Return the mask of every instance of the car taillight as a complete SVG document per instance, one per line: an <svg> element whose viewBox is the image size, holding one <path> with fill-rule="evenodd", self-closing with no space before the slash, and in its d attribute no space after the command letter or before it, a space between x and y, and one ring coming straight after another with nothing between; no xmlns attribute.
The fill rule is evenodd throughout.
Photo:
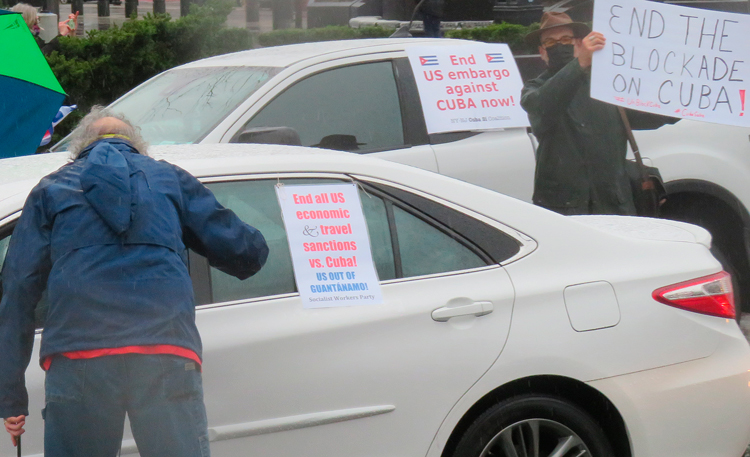
<svg viewBox="0 0 750 457"><path fill-rule="evenodd" d="M735 304L731 276L723 271L716 274L683 282L660 288L654 291L652 295L655 300L668 305L694 312L731 319L735 319Z"/></svg>

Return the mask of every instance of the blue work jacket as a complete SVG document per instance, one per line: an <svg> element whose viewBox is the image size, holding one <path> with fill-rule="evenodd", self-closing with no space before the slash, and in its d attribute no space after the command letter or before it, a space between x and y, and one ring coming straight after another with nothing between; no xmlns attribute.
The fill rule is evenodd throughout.
<svg viewBox="0 0 750 457"><path fill-rule="evenodd" d="M124 139L103 139L84 149L77 159L42 179L29 195L11 240L2 272L3 297L0 306L0 418L28 414L28 398L23 375L30 361L35 331L35 309L46 287L49 304L43 331L40 353L41 359L64 352L130 346L164 344L188 348L201 357L201 342L195 323L194 296L186 260L186 247L206 257L211 265L243 280L260 270L268 255L268 248L261 232L241 221L232 211L221 206L210 191L190 174L176 166L141 155Z"/></svg>

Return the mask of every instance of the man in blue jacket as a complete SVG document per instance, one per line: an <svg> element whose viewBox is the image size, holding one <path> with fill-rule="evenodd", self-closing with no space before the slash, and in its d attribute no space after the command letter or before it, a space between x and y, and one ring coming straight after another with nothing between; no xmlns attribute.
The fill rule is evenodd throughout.
<svg viewBox="0 0 750 457"><path fill-rule="evenodd" d="M143 142L131 124L99 108L83 119L78 139L70 145L76 159L41 180L28 197L10 243L2 273L3 294L0 311L0 415L14 442L22 432L29 408L24 376L33 349L35 308L46 288L49 302L40 351L40 363L47 372L45 384L45 457L116 456L121 444L126 412L141 456L176 457L209 456L209 447L201 378L201 342L195 323L193 291L184 253L187 247L206 257L211 265L243 280L259 271L269 254L263 235L218 203L212 193L190 174L171 164L149 158Z"/></svg>

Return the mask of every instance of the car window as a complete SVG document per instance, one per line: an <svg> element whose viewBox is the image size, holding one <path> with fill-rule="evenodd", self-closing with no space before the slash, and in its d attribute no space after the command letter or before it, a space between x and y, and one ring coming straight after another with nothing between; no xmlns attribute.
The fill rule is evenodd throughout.
<svg viewBox="0 0 750 457"><path fill-rule="evenodd" d="M383 199L364 192L360 189L360 197L370 239L372 253L377 269L379 279L382 281L396 278L395 257L394 259L393 243L389 221L385 203Z"/></svg>
<svg viewBox="0 0 750 457"><path fill-rule="evenodd" d="M280 182L287 185L338 183L343 181L335 180L286 179L288 180L277 180L238 181L222 183L213 183L208 185L220 203L233 211L244 221L260 230L269 245L269 256L266 264L259 273L245 280L241 281L214 268L210 269L211 297L213 302L220 302L297 292L287 238L274 186ZM395 270L390 232L383 201L377 197L361 199L371 239L371 247L380 279L391 279L395 277Z"/></svg>
<svg viewBox="0 0 750 457"><path fill-rule="evenodd" d="M293 85L274 99L243 127L233 141L239 142L239 135L249 129L276 128L285 127L294 130L299 136L299 144L337 150L354 151L401 147L404 143L404 135L400 104L392 62L384 61L372 63L353 65L317 73Z"/></svg>
<svg viewBox="0 0 750 457"><path fill-rule="evenodd" d="M398 244L402 267L403 277L417 276L476 268L487 265L481 257L447 234L400 208L394 207L393 211L395 224L398 237Z"/></svg>
<svg viewBox="0 0 750 457"><path fill-rule="evenodd" d="M9 235L1 239L0 240L0 271L2 271L2 268L4 264L5 257L7 253L8 248L10 239L10 235Z"/></svg>
<svg viewBox="0 0 750 457"><path fill-rule="evenodd" d="M0 229L0 300L2 297L3 290L2 283L2 272L10 241L15 223L14 224L1 228ZM46 289L42 295L40 301L37 305L35 311L35 328L39 329L43 327L48 308L48 303Z"/></svg>
<svg viewBox="0 0 750 457"><path fill-rule="evenodd" d="M281 69L273 67L202 67L170 70L138 87L132 92L110 105L112 111L123 114L126 118L141 129L141 133L146 141L153 145L193 143L199 141L238 106ZM70 136L52 148L56 151L66 150Z"/></svg>
<svg viewBox="0 0 750 457"><path fill-rule="evenodd" d="M360 185L360 196L368 230L374 262L380 281L476 268L492 263L481 255L477 247L470 245L446 226L430 221L430 217L415 210L401 201L377 193L377 189L366 190ZM279 182L285 185L339 183L345 181L334 179L268 179L260 180L224 182L207 184L221 204L231 209L244 221L259 229L266 239L270 249L268 261L258 274L242 281L211 267L206 278L210 286L210 298L206 301L216 303L297 292L292 262L285 230L274 186ZM12 226L0 234L0 272L3 265L11 236ZM36 309L36 328L42 328L48 307L46 291ZM191 269L200 267L191 264Z"/></svg>
<svg viewBox="0 0 750 457"><path fill-rule="evenodd" d="M492 263L477 247L468 245L466 240L446 227L432 222L429 216L424 215L400 202L378 193L377 189L366 190L360 185L360 196L369 234L372 253L380 281L478 268ZM220 203L234 211L244 221L260 230L266 239L270 251L267 263L254 277L241 281L214 268L209 268L210 296L205 302L215 303L297 292L288 242L274 186L279 182L285 185L337 183L345 181L326 179L268 179L266 180L238 181L207 184Z"/></svg>
<svg viewBox="0 0 750 457"><path fill-rule="evenodd" d="M367 183L368 188L372 187L374 191L379 192L403 206L411 209L431 220L433 225L441 226L444 232L464 239L480 253L493 263L500 263L513 257L520 251L521 245L515 238L496 228L443 204L408 191L380 183Z"/></svg>

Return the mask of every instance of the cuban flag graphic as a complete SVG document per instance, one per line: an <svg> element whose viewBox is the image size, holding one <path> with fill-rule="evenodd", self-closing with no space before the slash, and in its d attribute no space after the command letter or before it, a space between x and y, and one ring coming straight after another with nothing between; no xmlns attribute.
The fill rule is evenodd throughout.
<svg viewBox="0 0 750 457"><path fill-rule="evenodd" d="M420 64L423 66L430 66L439 65L438 59L436 55L431 55L433 56L419 56Z"/></svg>
<svg viewBox="0 0 750 457"><path fill-rule="evenodd" d="M50 143L52 138L53 131L55 126L59 124L65 117L77 108L77 105L72 105L70 106L61 106L58 111L53 120L51 125L44 135L40 144L40 146L44 146Z"/></svg>
<svg viewBox="0 0 750 457"><path fill-rule="evenodd" d="M502 53L493 53L489 54L486 54L486 58L488 63L502 63L504 62L504 58Z"/></svg>

